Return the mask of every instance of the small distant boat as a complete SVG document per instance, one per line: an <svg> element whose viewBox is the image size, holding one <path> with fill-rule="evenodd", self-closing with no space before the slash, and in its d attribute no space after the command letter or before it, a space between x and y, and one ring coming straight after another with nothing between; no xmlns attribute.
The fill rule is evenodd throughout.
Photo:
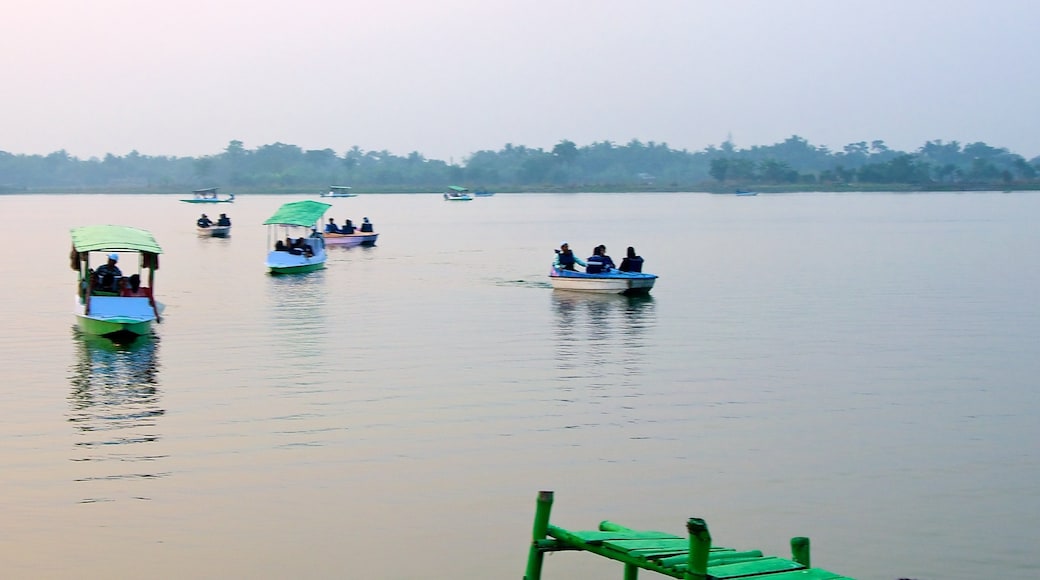
<svg viewBox="0 0 1040 580"><path fill-rule="evenodd" d="M84 333L112 338L133 337L147 334L151 331L152 323L160 321L164 305L155 300L153 292L155 272L158 268L158 256L162 251L152 234L142 229L115 225L94 225L74 228L71 232L72 242L71 267L78 272L77 298L74 311L79 327ZM91 265L92 256L102 263L108 259L105 254L114 254L117 259L119 253L131 253L138 256L138 260L122 260L129 267L137 263L139 272L132 276L100 276ZM139 281L143 270L147 270L147 286L140 286L136 292L131 292L125 283Z"/></svg>
<svg viewBox="0 0 1040 580"><path fill-rule="evenodd" d="M468 189L462 187L451 185L443 195L444 199L448 201L471 201L473 198Z"/></svg>
<svg viewBox="0 0 1040 580"><path fill-rule="evenodd" d="M283 204L264 224L268 226L268 248L274 248L267 253L266 265L271 275L306 273L324 268L327 257L325 249L325 239L318 229L322 217L331 205L321 202L306 200Z"/></svg>
<svg viewBox="0 0 1040 580"><path fill-rule="evenodd" d="M219 237L221 238L230 236L231 226L222 226L212 225L214 226L205 227L197 226L197 234L204 237Z"/></svg>
<svg viewBox="0 0 1040 580"><path fill-rule="evenodd" d="M179 200L186 203L233 203L235 195L232 193L222 197L218 194L218 188L213 188L208 188L193 190L193 198L185 199Z"/></svg>
<svg viewBox="0 0 1040 580"><path fill-rule="evenodd" d="M549 275L550 281L554 289L578 291L602 294L613 294L636 295L649 293L653 287L658 276L653 274L637 272L624 272L614 269L607 272L593 274L553 267Z"/></svg>
<svg viewBox="0 0 1040 580"><path fill-rule="evenodd" d="M199 236L206 237L228 237L231 232L231 223L225 214L221 214L217 222L210 222L205 218L201 218L196 221L196 229Z"/></svg>
<svg viewBox="0 0 1040 580"><path fill-rule="evenodd" d="M476 197L488 197L496 195L494 192L484 189L476 189L473 194Z"/></svg>
<svg viewBox="0 0 1040 580"><path fill-rule="evenodd" d="M758 195L758 192L754 191L739 189L737 189L735 193L738 196L754 196Z"/></svg>
<svg viewBox="0 0 1040 580"><path fill-rule="evenodd" d="M340 198L355 197L358 195L350 192L351 188L350 186L340 186L332 185L328 192L321 193L319 197L326 198Z"/></svg>

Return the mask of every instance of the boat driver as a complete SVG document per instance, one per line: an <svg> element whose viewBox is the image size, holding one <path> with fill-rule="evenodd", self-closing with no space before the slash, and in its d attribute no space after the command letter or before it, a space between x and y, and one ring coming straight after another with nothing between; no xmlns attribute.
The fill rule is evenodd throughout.
<svg viewBox="0 0 1040 580"><path fill-rule="evenodd" d="M121 271L117 265L119 258L118 254L114 253L110 253L106 264L99 266L95 272L97 279L97 285L96 289L104 291L117 291L118 278L122 276Z"/></svg>

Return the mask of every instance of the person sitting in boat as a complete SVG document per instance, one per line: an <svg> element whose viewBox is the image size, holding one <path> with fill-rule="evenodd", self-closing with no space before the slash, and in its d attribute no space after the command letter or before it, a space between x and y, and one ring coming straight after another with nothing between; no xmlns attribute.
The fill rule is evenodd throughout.
<svg viewBox="0 0 1040 580"><path fill-rule="evenodd" d="M628 247L626 257L623 259L621 264L618 269L625 272L642 272L643 258L637 255L633 247Z"/></svg>
<svg viewBox="0 0 1040 580"><path fill-rule="evenodd" d="M286 245L284 241L280 240L279 240L275 242L274 251L288 251L289 248Z"/></svg>
<svg viewBox="0 0 1040 580"><path fill-rule="evenodd" d="M221 213L219 217L217 222L217 226L231 227L231 223L230 219L225 213Z"/></svg>
<svg viewBox="0 0 1040 580"><path fill-rule="evenodd" d="M608 269L604 258L602 246L598 246L594 248L593 255L586 259L586 273L593 274L598 274L606 272Z"/></svg>
<svg viewBox="0 0 1040 580"><path fill-rule="evenodd" d="M341 233L341 229L335 223L333 218L329 218L328 223L326 224L324 229L325 233Z"/></svg>
<svg viewBox="0 0 1040 580"><path fill-rule="evenodd" d="M117 253L109 253L107 263L98 267L94 274L97 280L95 288L97 290L112 292L118 291L118 279L122 276L121 271L117 265L119 257Z"/></svg>
<svg viewBox="0 0 1040 580"><path fill-rule="evenodd" d="M197 221L197 225L202 228L206 228L210 227L213 223L207 215L203 213Z"/></svg>
<svg viewBox="0 0 1040 580"><path fill-rule="evenodd" d="M303 255L308 258L314 256L312 247L306 242L305 238L301 237L294 242L289 250L290 253L294 255Z"/></svg>
<svg viewBox="0 0 1040 580"><path fill-rule="evenodd" d="M126 297L151 297L151 293L149 288L141 287L140 274L134 274L127 278L121 279L121 286L120 295Z"/></svg>
<svg viewBox="0 0 1040 580"><path fill-rule="evenodd" d="M584 267L588 265L575 255L571 251L567 242L563 242L558 250L556 250L556 256L552 267L558 269L564 269L574 271L576 264Z"/></svg>
<svg viewBox="0 0 1040 580"><path fill-rule="evenodd" d="M600 245L599 248L600 251L599 254L601 256L605 271L617 268L615 264L610 256L606 254L606 245Z"/></svg>
<svg viewBox="0 0 1040 580"><path fill-rule="evenodd" d="M368 217L364 217L362 223L360 227L360 232L365 233L373 233L373 226Z"/></svg>
<svg viewBox="0 0 1040 580"><path fill-rule="evenodd" d="M344 225L339 229L339 233L344 234L354 234L356 229L351 219L346 219Z"/></svg>

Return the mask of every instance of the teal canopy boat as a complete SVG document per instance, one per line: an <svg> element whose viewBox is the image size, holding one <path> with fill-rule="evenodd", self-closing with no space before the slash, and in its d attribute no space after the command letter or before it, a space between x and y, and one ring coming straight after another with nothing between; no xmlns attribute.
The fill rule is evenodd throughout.
<svg viewBox="0 0 1040 580"><path fill-rule="evenodd" d="M163 305L154 299L155 273L159 266L158 256L162 251L152 234L142 229L116 225L92 225L71 229L72 247L69 266L78 273L77 298L74 311L81 330L89 334L112 337L119 335L139 336L151 332L152 322L160 322ZM137 256L137 272L130 275L126 274L134 263L122 258L127 254ZM147 272L147 286L143 285L142 272ZM92 262L98 265L95 269Z"/></svg>
<svg viewBox="0 0 1040 580"><path fill-rule="evenodd" d="M468 189L460 186L451 185L443 195L444 199L448 201L471 201L473 198Z"/></svg>
<svg viewBox="0 0 1040 580"><path fill-rule="evenodd" d="M319 230L321 219L331 205L326 203L308 200L283 204L264 224L268 226L268 252L266 265L272 275L306 273L324 268L327 257L323 235Z"/></svg>

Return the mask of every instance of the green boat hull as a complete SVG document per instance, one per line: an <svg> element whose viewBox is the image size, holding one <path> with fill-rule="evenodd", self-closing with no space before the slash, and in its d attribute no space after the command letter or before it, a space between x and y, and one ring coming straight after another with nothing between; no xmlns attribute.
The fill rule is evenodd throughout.
<svg viewBox="0 0 1040 580"><path fill-rule="evenodd" d="M119 334L130 334L139 336L149 334L152 329L152 320L140 321L101 320L83 316L77 316L78 325L81 331L90 334L100 336L107 336Z"/></svg>
<svg viewBox="0 0 1040 580"><path fill-rule="evenodd" d="M278 266L270 266L270 275L282 275L301 274L323 269L326 266L324 262L284 267Z"/></svg>

